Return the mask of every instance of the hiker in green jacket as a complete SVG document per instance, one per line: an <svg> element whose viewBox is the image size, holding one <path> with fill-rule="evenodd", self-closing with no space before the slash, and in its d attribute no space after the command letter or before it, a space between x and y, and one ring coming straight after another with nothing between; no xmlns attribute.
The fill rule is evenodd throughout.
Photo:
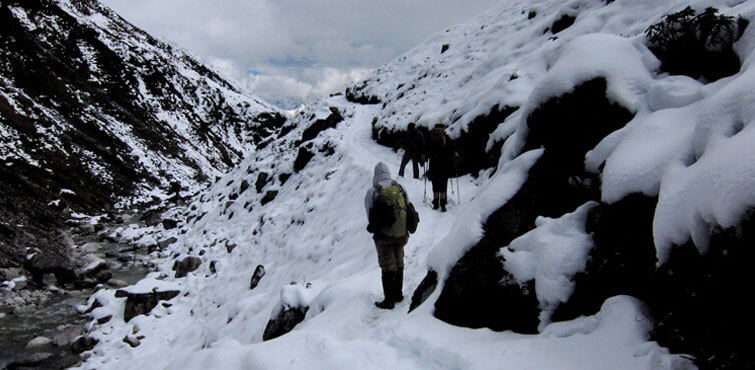
<svg viewBox="0 0 755 370"><path fill-rule="evenodd" d="M374 167L373 185L367 192L365 198L365 208L368 218L367 231L372 233L378 256L378 260L382 273L382 282L384 294L383 301L375 303L377 307L385 309L392 309L394 304L403 300L402 286L403 282L404 248L409 238L409 232L407 228L407 213L406 208L409 202L406 192L400 184L392 179L388 167L385 163L381 162Z"/></svg>

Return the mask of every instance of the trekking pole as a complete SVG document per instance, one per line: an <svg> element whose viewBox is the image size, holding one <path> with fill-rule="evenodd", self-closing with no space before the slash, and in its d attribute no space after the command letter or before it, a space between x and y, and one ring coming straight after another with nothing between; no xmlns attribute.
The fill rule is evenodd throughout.
<svg viewBox="0 0 755 370"><path fill-rule="evenodd" d="M454 160L454 168L457 181L457 198L459 206L460 204L460 197L459 178L458 171L456 161L457 163L457 159L455 157Z"/></svg>
<svg viewBox="0 0 755 370"><path fill-rule="evenodd" d="M427 196L427 177L426 162L423 161L424 181L424 189L423 200L423 204L427 204L427 200L426 194Z"/></svg>

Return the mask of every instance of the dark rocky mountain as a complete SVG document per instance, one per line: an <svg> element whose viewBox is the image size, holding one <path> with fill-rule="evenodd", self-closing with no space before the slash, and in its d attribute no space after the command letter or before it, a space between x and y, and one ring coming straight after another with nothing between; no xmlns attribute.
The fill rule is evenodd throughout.
<svg viewBox="0 0 755 370"><path fill-rule="evenodd" d="M95 0L28 0L0 3L0 174L0 267L20 265L30 247L55 255L65 255L66 238L61 229L71 213L98 214L110 212L117 206L127 206L164 198L178 191L191 192L229 169L285 122L285 117L269 104L247 95L189 54L138 29Z"/></svg>

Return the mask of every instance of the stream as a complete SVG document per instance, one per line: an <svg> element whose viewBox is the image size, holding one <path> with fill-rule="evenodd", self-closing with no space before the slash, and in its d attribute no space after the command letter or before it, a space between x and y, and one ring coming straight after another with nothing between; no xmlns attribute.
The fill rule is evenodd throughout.
<svg viewBox="0 0 755 370"><path fill-rule="evenodd" d="M78 312L77 306L86 304L87 299L96 289L67 290L54 288L42 289L33 287L33 283L27 280L28 286L15 293L0 290L0 369L60 369L75 366L82 360L71 351L70 340L81 333L82 327L89 320ZM92 253L106 261L112 273L112 279L119 280L132 285L144 277L150 270L143 262L143 252L134 249L132 245L125 243L98 241L96 235L87 235L75 238L76 245L81 246L90 243L95 243L103 247ZM39 345L28 347L28 343L38 337L48 338L53 341L49 343L43 339ZM8 297L15 295L15 301L22 304L7 305Z"/></svg>

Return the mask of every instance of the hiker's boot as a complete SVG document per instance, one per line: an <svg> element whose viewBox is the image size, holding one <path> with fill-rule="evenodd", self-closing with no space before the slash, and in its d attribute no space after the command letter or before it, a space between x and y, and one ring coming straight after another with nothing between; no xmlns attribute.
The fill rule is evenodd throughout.
<svg viewBox="0 0 755 370"><path fill-rule="evenodd" d="M439 207L439 200L438 198L434 198L432 202L432 209L437 210Z"/></svg>
<svg viewBox="0 0 755 370"><path fill-rule="evenodd" d="M387 272L383 271L381 276L382 282L383 287L384 297L383 301L379 302L375 302L376 306L382 309L394 309L394 303L392 298L393 294L393 288L396 272Z"/></svg>
<svg viewBox="0 0 755 370"><path fill-rule="evenodd" d="M394 289L393 294L393 300L395 304L402 301L404 297L403 296L402 288L403 284L403 269L399 269L395 274L395 278L393 286Z"/></svg>
<svg viewBox="0 0 755 370"><path fill-rule="evenodd" d="M440 200L440 205L442 213L447 211L446 207L447 201L445 198Z"/></svg>

